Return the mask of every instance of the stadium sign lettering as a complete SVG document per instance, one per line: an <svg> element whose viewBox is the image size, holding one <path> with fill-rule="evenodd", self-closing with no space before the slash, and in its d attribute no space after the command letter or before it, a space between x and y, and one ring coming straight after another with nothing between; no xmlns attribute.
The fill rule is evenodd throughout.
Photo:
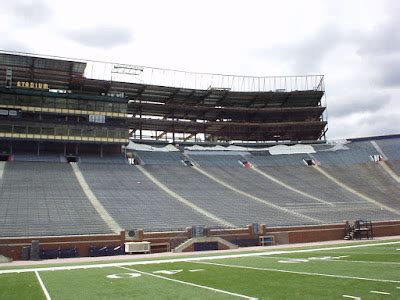
<svg viewBox="0 0 400 300"><path fill-rule="evenodd" d="M47 83L43 83L31 82L18 81L16 84L17 87L27 88L36 89L49 89L49 87Z"/></svg>

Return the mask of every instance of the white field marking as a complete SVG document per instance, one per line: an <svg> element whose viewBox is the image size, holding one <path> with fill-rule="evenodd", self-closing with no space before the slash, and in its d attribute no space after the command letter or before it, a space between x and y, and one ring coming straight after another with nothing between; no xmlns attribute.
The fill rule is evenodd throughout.
<svg viewBox="0 0 400 300"><path fill-rule="evenodd" d="M51 300L51 298L41 278L38 272L39 271L34 271L35 274L42 289L45 295L46 299L47 300Z"/></svg>
<svg viewBox="0 0 400 300"><path fill-rule="evenodd" d="M73 171L78 182L87 198L92 205L103 220L113 232L118 233L122 230L122 227L117 223L103 206L97 198L87 183L77 164L71 164Z"/></svg>
<svg viewBox="0 0 400 300"><path fill-rule="evenodd" d="M299 190L285 183L271 175L266 173L265 171L262 171L255 167L251 169L256 172L262 176L278 184L287 189L299 194L303 196L314 200L318 202L326 204L333 207L336 206L332 203L327 201Z"/></svg>
<svg viewBox="0 0 400 300"><path fill-rule="evenodd" d="M387 210L400 216L400 212L397 210L383 204L365 195L350 187L333 176L328 173L320 167L316 165L312 167L319 172L321 174L333 182L337 185L351 193L361 198L370 203L374 204L379 207Z"/></svg>
<svg viewBox="0 0 400 300"><path fill-rule="evenodd" d="M373 252L375 253L361 252L353 252L337 251L333 251L329 253L344 254L348 254L352 255L356 254L365 255L400 255L400 253L386 253L378 252L380 253Z"/></svg>
<svg viewBox="0 0 400 300"><path fill-rule="evenodd" d="M196 287L221 293L246 299L256 300L258 298L250 297L245 295L234 293L227 291L223 290L200 285L188 282L175 279L154 274L141 271L134 269L123 267L119 267L127 270L132 271L146 275L158 278L187 285Z"/></svg>
<svg viewBox="0 0 400 300"><path fill-rule="evenodd" d="M336 262L353 263L357 263L376 264L397 265L400 265L400 262L390 262L372 261L361 261L347 260L343 260L337 259L340 257L333 257L329 259L326 257L320 257L322 258L315 257L311 257L307 259L311 261L316 260L326 262ZM271 256L261 255L258 257L266 259L273 259L288 260L293 258L285 257L277 257Z"/></svg>
<svg viewBox="0 0 400 300"><path fill-rule="evenodd" d="M199 167L195 166L191 168L197 171L201 174L207 177L213 181L241 195L256 201L274 209L285 212L285 213L293 215L299 218L305 219L309 221L315 222L320 224L323 223L321 220L305 215L283 207L278 205L276 205L268 201L255 196L243 191L236 188L210 174Z"/></svg>
<svg viewBox="0 0 400 300"><path fill-rule="evenodd" d="M345 298L349 298L357 300L361 300L361 298L359 297L347 295L341 295Z"/></svg>
<svg viewBox="0 0 400 300"><path fill-rule="evenodd" d="M187 270L190 272L201 272L206 270L203 269L195 269L191 270Z"/></svg>
<svg viewBox="0 0 400 300"><path fill-rule="evenodd" d="M158 180L158 179L151 174L142 167L138 165L134 166L159 188L165 192L178 201L189 207L198 213L214 221L215 221L224 226L231 227L236 227L235 225L229 222L224 219L217 216L208 211L201 208L185 198L176 193Z"/></svg>
<svg viewBox="0 0 400 300"><path fill-rule="evenodd" d="M262 271L266 271L286 273L302 275L318 276L325 277L335 278L348 279L361 280L366 281L383 282L400 283L400 281L383 279L366 278L362 277L356 277L343 275L339 275L319 273L306 272L286 270L281 269L265 268L253 267L238 265L223 264L219 263L205 262L198 261L192 263L211 265L226 267L244 269L257 270Z"/></svg>
<svg viewBox="0 0 400 300"><path fill-rule="evenodd" d="M379 291L370 291L370 293L381 294L386 295L390 295L391 293Z"/></svg>
<svg viewBox="0 0 400 300"><path fill-rule="evenodd" d="M120 273L118 274L111 274L106 276L107 278L112 279L123 279L132 278L136 278L141 276L141 274L137 273Z"/></svg>
<svg viewBox="0 0 400 300"><path fill-rule="evenodd" d="M301 263L308 262L308 260L306 259L289 258L288 258L285 259L277 261L280 263Z"/></svg>
<svg viewBox="0 0 400 300"><path fill-rule="evenodd" d="M183 271L182 269L178 270L164 270L154 271L153 274L160 274L173 275L179 273Z"/></svg>
<svg viewBox="0 0 400 300"><path fill-rule="evenodd" d="M289 250L257 252L252 253L232 254L220 255L214 256L192 257L169 259L164 259L141 261L124 262L114 263L91 264L67 266L33 268L0 270L0 274L19 273L39 271L51 271L68 270L87 269L107 267L117 267L139 265L143 265L167 263L199 261L208 260L227 259L231 258L254 257L298 253L303 253L325 251L341 249L361 248L400 244L400 241L391 241L393 242L369 243L353 245L306 249L294 250Z"/></svg>

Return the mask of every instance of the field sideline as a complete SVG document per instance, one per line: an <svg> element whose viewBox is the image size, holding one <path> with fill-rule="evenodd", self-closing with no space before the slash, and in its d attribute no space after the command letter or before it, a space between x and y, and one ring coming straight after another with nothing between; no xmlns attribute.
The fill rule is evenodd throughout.
<svg viewBox="0 0 400 300"><path fill-rule="evenodd" d="M239 298L246 299L394 299L400 298L400 240L357 243L271 250L267 251L248 251L219 254L213 253L183 257L124 261L83 264L57 265L50 266L8 267L0 269L0 299L86 299L90 298L105 299L231 299Z"/></svg>

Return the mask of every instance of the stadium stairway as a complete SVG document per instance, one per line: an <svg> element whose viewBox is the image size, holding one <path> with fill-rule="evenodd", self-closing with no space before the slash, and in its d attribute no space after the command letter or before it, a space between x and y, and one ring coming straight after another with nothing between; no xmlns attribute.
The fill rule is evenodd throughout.
<svg viewBox="0 0 400 300"><path fill-rule="evenodd" d="M99 234L112 233L87 199L75 177L70 165L63 163L35 162L6 162L0 192L0 236L42 236L92 234Z"/></svg>
<svg viewBox="0 0 400 300"><path fill-rule="evenodd" d="M309 224L316 224L320 222L315 219L306 217L296 213L290 212L286 209L261 198L250 195L247 193L234 188L233 186L204 173L194 167L176 166L168 166L146 165L142 167L164 185L179 195L205 210L209 211L233 224L237 226L243 226L253 223L265 223L271 226Z"/></svg>
<svg viewBox="0 0 400 300"><path fill-rule="evenodd" d="M333 181L338 185L352 193L357 197L397 215L400 215L400 189L393 179L384 172L378 164L374 163L368 163L366 164L354 164L350 166L315 166L314 168L326 177Z"/></svg>
<svg viewBox="0 0 400 300"><path fill-rule="evenodd" d="M136 229L140 228L149 231L180 230L192 225L207 225L215 227L221 227L220 223L214 220L211 220L199 212L177 200L143 174L138 167L132 166L127 164L123 165L103 164L80 164L79 168L89 187L102 205L119 225L127 230Z"/></svg>
<svg viewBox="0 0 400 300"><path fill-rule="evenodd" d="M398 183L400 183L400 177L395 171L396 169L395 164L391 163L387 163L386 161L378 161L379 164L390 177Z"/></svg>
<svg viewBox="0 0 400 300"><path fill-rule="evenodd" d="M0 184L1 182L1 181L3 177L4 170L6 162L0 161Z"/></svg>
<svg viewBox="0 0 400 300"><path fill-rule="evenodd" d="M87 183L80 170L77 163L71 165L78 182L80 185L87 198L100 216L103 220L113 232L118 233L120 233L122 229L120 225L112 218L108 212L99 201L90 188Z"/></svg>

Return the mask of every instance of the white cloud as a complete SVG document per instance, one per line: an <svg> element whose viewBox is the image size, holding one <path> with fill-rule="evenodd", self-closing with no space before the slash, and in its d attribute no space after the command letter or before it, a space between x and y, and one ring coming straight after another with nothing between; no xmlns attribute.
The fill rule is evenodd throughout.
<svg viewBox="0 0 400 300"><path fill-rule="evenodd" d="M103 60L192 71L252 75L291 75L317 73L325 74L327 91L329 126L328 138L366 136L375 134L396 133L400 127L398 123L400 108L397 100L400 93L400 35L397 29L400 12L400 2L395 0L381 1L364 0L350 1L316 0L294 1L197 1L125 1L37 0L0 1L0 48L63 56Z"/></svg>

